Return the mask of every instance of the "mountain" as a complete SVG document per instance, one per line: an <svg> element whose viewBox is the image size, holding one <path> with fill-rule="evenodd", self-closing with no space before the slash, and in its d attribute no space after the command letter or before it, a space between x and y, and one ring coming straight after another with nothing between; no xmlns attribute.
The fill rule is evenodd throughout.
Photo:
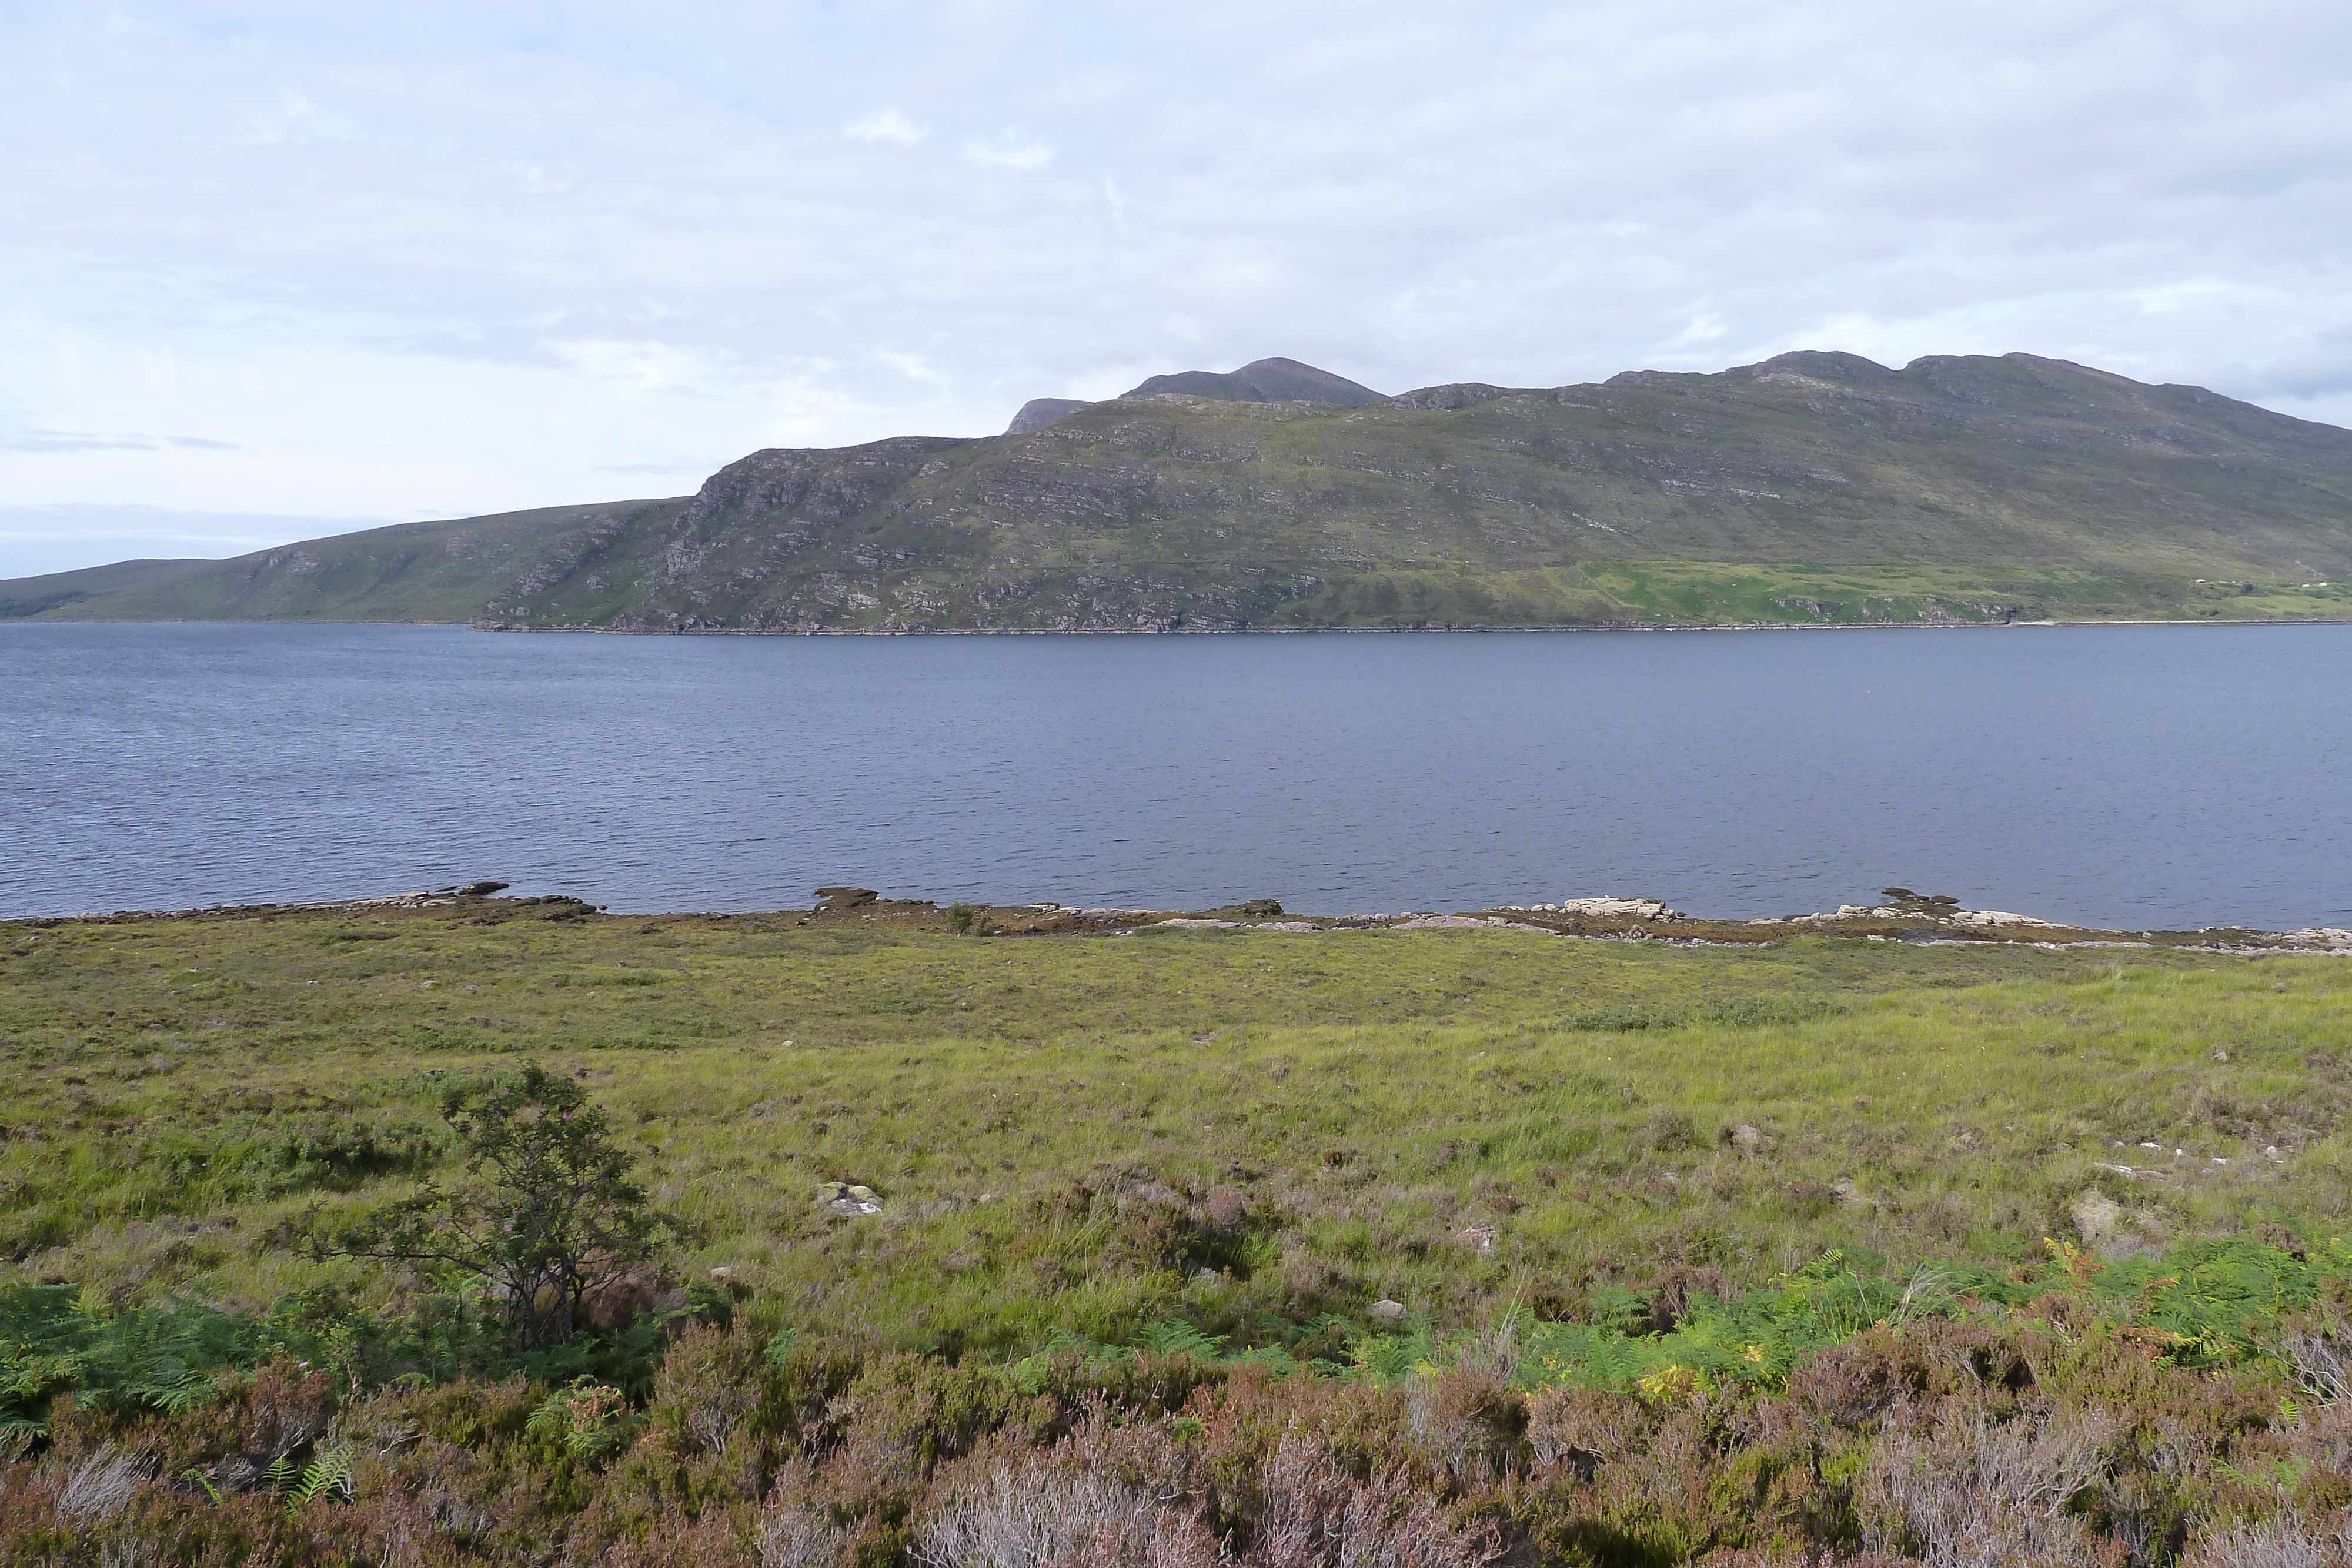
<svg viewBox="0 0 2352 1568"><path fill-rule="evenodd" d="M1022 433L977 439L900 437L838 450L763 450L720 469L692 497L390 528L218 562L132 563L0 584L0 614L47 619L467 619L496 626L776 632L927 629L1207 630L1305 627L2352 617L2352 432L2280 415L2189 386L2159 386L2036 356L1928 356L1896 371L1846 353L1798 352L1710 375L1633 371L1597 384L1525 390L1462 382L1353 403L1264 395L1301 390L1281 361L1243 367L1256 399L1143 387Z"/></svg>
<svg viewBox="0 0 2352 1568"><path fill-rule="evenodd" d="M1307 402L1342 406L1360 406L1383 401L1383 395L1348 379L1292 360L1271 358L1256 361L1232 372L1185 371L1151 377L1123 395L1131 398L1172 393L1232 402Z"/></svg>
<svg viewBox="0 0 2352 1568"><path fill-rule="evenodd" d="M1154 376L1121 395L1129 399L1171 393L1230 402L1308 402L1341 406L1359 406L1382 401L1382 394L1345 378L1289 359L1271 358L1256 361L1232 372L1186 371ZM1039 430L1092 404L1067 399L1038 398L1025 403L1008 426L1006 434L1022 434Z"/></svg>
<svg viewBox="0 0 2352 1568"><path fill-rule="evenodd" d="M1025 434L1045 427L1066 416L1090 405L1084 401L1051 398L1037 398L1026 402L1010 422L1004 434L1011 435Z"/></svg>

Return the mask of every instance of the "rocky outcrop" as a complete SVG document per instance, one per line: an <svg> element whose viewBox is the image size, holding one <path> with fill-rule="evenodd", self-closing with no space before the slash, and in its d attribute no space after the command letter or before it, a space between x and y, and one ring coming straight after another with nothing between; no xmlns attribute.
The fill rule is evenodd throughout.
<svg viewBox="0 0 2352 1568"><path fill-rule="evenodd" d="M1293 360L1270 358L1254 361L1230 372L1186 371L1153 376L1122 395L1131 398L1173 393L1231 402L1304 402L1343 406L1359 406L1381 402L1384 395L1346 378Z"/></svg>
<svg viewBox="0 0 2352 1568"><path fill-rule="evenodd" d="M1017 412L1003 433L1008 435L1024 434L1045 428L1064 418L1091 405L1082 401L1053 398L1031 399Z"/></svg>
<svg viewBox="0 0 2352 1568"><path fill-rule="evenodd" d="M1672 921L1682 917L1663 902L1654 899L1596 896L1570 898L1549 904L1498 906L1520 911L1603 920Z"/></svg>
<svg viewBox="0 0 2352 1568"><path fill-rule="evenodd" d="M881 1197L868 1186L835 1181L824 1184L818 1188L814 1205L822 1211L841 1218L864 1218L881 1213L884 1206Z"/></svg>

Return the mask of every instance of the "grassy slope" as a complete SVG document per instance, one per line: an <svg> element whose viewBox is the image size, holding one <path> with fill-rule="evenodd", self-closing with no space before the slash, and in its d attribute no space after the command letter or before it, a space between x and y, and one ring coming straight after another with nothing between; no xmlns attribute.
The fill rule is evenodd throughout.
<svg viewBox="0 0 2352 1568"><path fill-rule="evenodd" d="M110 595L57 577L0 586L0 596L52 617L327 614L466 618L483 613L512 624L791 631L929 628L1191 629L1273 626L2343 617L2352 576L2352 433L2271 413L2189 387L2158 387L2031 356L1933 358L1895 372L1847 355L1798 354L1710 376L1642 373L1550 391L1442 387L1359 408L1157 397L1099 403L1033 434L964 441L909 437L836 451L756 453L714 476L693 501L430 526L508 541L494 562L377 552L320 597L262 557ZM438 574L429 593L408 585L428 558ZM343 540L299 548L342 559ZM564 521L608 513L585 535Z"/></svg>
<svg viewBox="0 0 2352 1568"><path fill-rule="evenodd" d="M684 504L675 499L547 508L457 520L405 524L259 551L226 561L136 561L0 583L0 618L92 620L365 621L467 622L478 615L488 594L550 570L580 577L583 594L603 551L630 526L657 528ZM624 575L615 602L637 585Z"/></svg>
<svg viewBox="0 0 2352 1568"><path fill-rule="evenodd" d="M1724 562L1624 561L1587 567L1588 578L1646 622L1678 623L1893 624L1983 624L2053 620L2333 620L2352 615L2352 582L2318 584L2218 580L2074 570L2004 570L1931 566L1891 568L1755 565Z"/></svg>
<svg viewBox="0 0 2352 1568"><path fill-rule="evenodd" d="M1171 1312L1246 1335L1258 1312L1354 1312L1384 1292L1450 1323L1480 1323L1512 1299L1565 1312L1592 1282L1706 1262L1749 1284L1837 1244L1914 1259L2005 1260L2037 1251L2087 1188L2124 1205L2122 1240L2160 1240L2340 1216L2352 969L2334 961L1916 947L1813 939L1765 949L1687 949L1487 932L975 939L759 917L551 920L502 905L489 925L420 914L0 928L0 1041L16 1092L0 1114L0 1249L12 1277L86 1279L129 1298L181 1291L259 1302L317 1274L265 1238L313 1198L362 1203L398 1191L431 1139L438 1078L531 1053L583 1074L626 1126L659 1195L705 1228L687 1263L731 1263L791 1320L902 1344L1019 1354L1056 1326L1118 1343ZM1068 1217L1074 1188L1158 1181L1237 1186L1261 1218L1256 1239L1213 1283L1139 1265ZM881 1218L845 1223L814 1213L810 1193L822 1179L869 1182L888 1198ZM1622 1030L1760 997L1785 1021ZM1742 1123L1764 1134L1752 1153L1724 1141ZM2157 1167L2136 1180L2098 1170L2100 1163ZM1456 1239L1492 1225L1490 1253Z"/></svg>

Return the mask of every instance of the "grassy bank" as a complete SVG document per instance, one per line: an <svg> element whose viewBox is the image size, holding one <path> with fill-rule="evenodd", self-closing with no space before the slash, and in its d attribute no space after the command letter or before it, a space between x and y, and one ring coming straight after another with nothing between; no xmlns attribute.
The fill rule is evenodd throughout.
<svg viewBox="0 0 2352 1568"><path fill-rule="evenodd" d="M1620 561L1587 565L1584 575L1644 622L1676 624L1899 625L2159 620L2249 622L2343 619L2352 607L2352 587L2308 580L2223 580L2178 574L2057 570L2020 566L1993 570L1927 566L1871 568L1687 561Z"/></svg>
<svg viewBox="0 0 2352 1568"><path fill-rule="evenodd" d="M961 936L857 915L604 917L571 904L16 925L0 928L0 1286L85 1286L65 1343L129 1343L199 1302L228 1322L222 1366L194 1414L163 1416L99 1384L22 1468L54 1520L74 1463L201 1469L226 1502L184 1480L168 1506L222 1531L261 1472L257 1398L310 1410L278 1458L397 1427L537 1479L539 1510L412 1561L505 1560L552 1530L573 1561L897 1562L996 1482L1040 1465L1061 1478L1183 1470L1215 1551L1258 1552L1271 1528L1255 1499L1280 1463L1327 1464L1330 1508L1409 1469L1433 1516L1420 1554L1382 1560L1475 1562L1481 1530L1532 1562L1675 1563L1717 1550L1932 1551L1930 1503L1901 1491L1901 1466L1971 1442L2075 1445L2108 1480L2066 1493L2081 1553L2032 1561L2169 1561L2232 1521L2324 1501L2334 1442L2284 1346L2348 1294L2342 1117L2352 1101L2352 966L2329 958L1795 938L1771 946L1578 940L1507 930ZM374 1394L360 1356L325 1388L294 1362L346 1365L302 1302L398 1324L434 1282L404 1268L318 1260L293 1244L331 1224L451 1174L451 1134L435 1113L451 1081L536 1061L583 1082L610 1114L654 1199L685 1223L663 1264L733 1328L624 1387L609 1442L566 1448L551 1382ZM2196 1484L2137 1523L2124 1494L2158 1472L2114 1422L2159 1417L2200 1436ZM272 1500L238 1551L332 1559L343 1514L289 1533ZM1701 1495L1668 1506L1658 1443L1696 1442ZM386 1438L366 1486L415 1500L427 1484ZM881 1211L845 1216L815 1201L825 1183L858 1184ZM823 1538L779 1556L780 1508ZM745 1408L714 1427L695 1415L722 1384ZM353 1536L350 1557L380 1561L391 1526Z"/></svg>
<svg viewBox="0 0 2352 1568"><path fill-rule="evenodd" d="M1906 946L1804 939L1753 951L1590 942L1508 932L1290 935L1192 931L1076 938L981 938L757 918L639 920L493 904L491 916L438 913L14 927L0 977L0 1032L19 1092L0 1113L0 1241L17 1273L84 1280L125 1301L175 1291L259 1303L321 1276L264 1239L305 1206L372 1203L436 1164L439 1084L530 1054L583 1079L619 1118L657 1196L700 1228L685 1268L727 1266L788 1310L910 1347L952 1344L1017 1355L1054 1327L1112 1341L1188 1301L1223 1329L1259 1311L1351 1311L1384 1294L1446 1322L1480 1322L1501 1302L1566 1301L1587 1283L1682 1262L1753 1284L1832 1248L1991 1264L2037 1254L2090 1193L2116 1207L2090 1242L2121 1249L2278 1222L2320 1228L2345 1207L2336 1128L2352 1081L2345 1052L2352 970L2333 960ZM1146 1184L1238 1190L1254 1214L1248 1256L1213 1289L1107 1257L1075 1194ZM843 1225L812 1208L822 1181L865 1183L884 1195L879 1222Z"/></svg>

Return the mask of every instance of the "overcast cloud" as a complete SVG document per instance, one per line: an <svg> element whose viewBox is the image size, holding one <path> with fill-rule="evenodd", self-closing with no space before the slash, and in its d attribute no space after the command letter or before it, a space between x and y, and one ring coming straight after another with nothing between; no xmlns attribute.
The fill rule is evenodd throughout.
<svg viewBox="0 0 2352 1568"><path fill-rule="evenodd" d="M1979 0L1963 6L1696 0L1598 4L1160 2L436 0L351 6L311 0L0 0L0 577L138 554L231 552L126 546L131 536L268 542L324 527L691 490L712 467L759 446L995 432L1029 396L1108 396L1150 373L1289 354L1390 391L1457 379L1549 386L1643 366L1712 370L1797 347L1844 348L1896 364L1921 353L2022 350L2223 391L2304 416L2352 423L2352 10L2316 0ZM220 528L152 510L235 516Z"/></svg>

